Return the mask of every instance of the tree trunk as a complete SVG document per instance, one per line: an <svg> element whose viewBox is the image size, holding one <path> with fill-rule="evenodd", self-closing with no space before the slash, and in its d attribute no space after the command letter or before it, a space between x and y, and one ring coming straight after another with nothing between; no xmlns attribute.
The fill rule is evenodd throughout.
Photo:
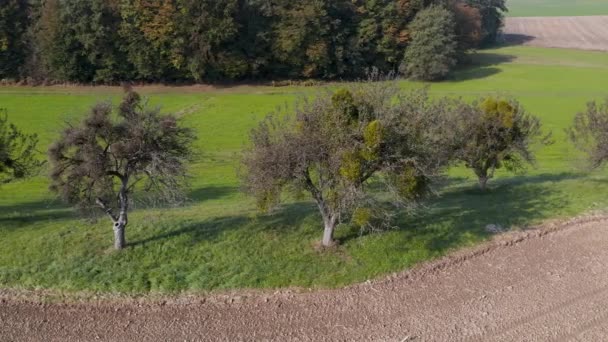
<svg viewBox="0 0 608 342"><path fill-rule="evenodd" d="M480 176L479 179L479 184L480 188L482 191L486 191L487 189L487 183L489 179L487 176Z"/></svg>
<svg viewBox="0 0 608 342"><path fill-rule="evenodd" d="M128 198L127 191L128 181L128 177L122 177L122 186L119 195L120 212L117 220L115 221L114 226L115 243L114 244L116 250L123 250L126 246L125 229L128 223L128 217L127 213L128 209Z"/></svg>
<svg viewBox="0 0 608 342"><path fill-rule="evenodd" d="M121 221L114 223L114 228L113 226L114 234L114 246L116 250L121 250L125 248L126 246L125 232L126 224L125 222L119 222Z"/></svg>
<svg viewBox="0 0 608 342"><path fill-rule="evenodd" d="M333 238L335 228L336 224L336 219L332 216L328 217L324 217L324 232L323 236L322 245L325 247L330 247L335 245L335 242Z"/></svg>

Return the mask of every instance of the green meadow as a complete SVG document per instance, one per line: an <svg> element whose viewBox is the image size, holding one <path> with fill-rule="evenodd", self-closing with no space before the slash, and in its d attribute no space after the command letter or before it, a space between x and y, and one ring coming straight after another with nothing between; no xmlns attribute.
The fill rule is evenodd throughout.
<svg viewBox="0 0 608 342"><path fill-rule="evenodd" d="M272 215L259 215L250 199L240 193L237 172L239 152L246 143L249 129L277 106L290 105L299 94L316 91L309 88L238 87L199 91L195 88L141 88L151 105L161 105L164 111L183 111L186 123L197 129L200 160L191 168L192 184L189 204L180 208L136 208L127 227L128 248L121 252L113 252L111 226L103 216L97 221L81 218L48 192L43 170L41 177L0 186L0 287L140 293L157 292L168 293L247 288L305 287L312 288L342 286L406 269L417 263L439 257L455 249L473 245L489 238L484 226L495 223L513 229L520 229L551 219L565 218L607 208L608 202L608 177L604 171L586 172L583 156L567 141L564 130L577 112L584 109L587 101L608 96L608 54L601 53L525 47L504 47L482 51L475 56L473 66L458 71L451 80L430 85L433 96L456 96L468 99L486 95L512 96L520 100L529 111L542 118L545 129L553 132L555 144L537 149L537 164L524 174L515 175L499 172L488 193L480 193L470 172L458 166L450 170L436 197L430 200L413 216L401 215L394 230L375 234L363 234L347 224L340 225L336 235L341 244L334 250L320 251L314 247L322 232L320 217L312 203L306 200L288 199L283 207ZM64 122L78 120L95 101L117 101L121 94L120 88L4 87L0 89L0 107L7 108L11 120L25 131L39 134L41 151L57 136ZM425 84L403 81L403 88L421 87Z"/></svg>
<svg viewBox="0 0 608 342"><path fill-rule="evenodd" d="M507 7L510 9L508 15L512 17L556 16L580 16L603 15L608 15L608 0L507 0Z"/></svg>

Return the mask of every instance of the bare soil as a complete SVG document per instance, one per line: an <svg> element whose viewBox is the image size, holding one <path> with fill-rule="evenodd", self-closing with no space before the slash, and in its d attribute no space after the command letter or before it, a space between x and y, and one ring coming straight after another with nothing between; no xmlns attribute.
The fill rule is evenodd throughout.
<svg viewBox="0 0 608 342"><path fill-rule="evenodd" d="M503 32L503 35L507 43L522 44L541 47L581 49L586 50L608 51L608 16L589 16L585 17L535 17L507 18Z"/></svg>
<svg viewBox="0 0 608 342"><path fill-rule="evenodd" d="M121 341L144 340L148 341L239 340L347 341L358 340L408 341L606 341L608 337L608 216L595 216L563 223L555 223L533 230L502 235L483 245L381 280L336 290L310 291L246 291L223 294L146 299L71 299L61 304L51 300L43 293L0 289L0 341Z"/></svg>

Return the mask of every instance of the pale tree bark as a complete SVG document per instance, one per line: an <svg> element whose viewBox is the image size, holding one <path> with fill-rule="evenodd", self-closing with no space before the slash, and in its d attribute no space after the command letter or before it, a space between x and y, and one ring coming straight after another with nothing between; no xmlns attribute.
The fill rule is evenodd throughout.
<svg viewBox="0 0 608 342"><path fill-rule="evenodd" d="M335 245L334 237L334 231L337 223L337 219L335 215L324 215L323 219L324 223L324 232L322 241L322 245L325 247L330 247Z"/></svg>
<svg viewBox="0 0 608 342"><path fill-rule="evenodd" d="M115 215L110 207L101 199L97 199L96 203L102 208L111 219L113 224L114 240L114 248L117 250L123 250L126 246L125 230L128 223L128 177L121 177L122 185L118 195L119 209L119 216Z"/></svg>
<svg viewBox="0 0 608 342"><path fill-rule="evenodd" d="M333 211L328 204L324 198L322 192L315 186L308 172L305 176L306 182L306 187L311 194L315 201L323 219L324 225L324 232L322 240L322 245L325 247L330 247L335 245L335 242L333 238L335 228L337 224L338 218L338 214Z"/></svg>

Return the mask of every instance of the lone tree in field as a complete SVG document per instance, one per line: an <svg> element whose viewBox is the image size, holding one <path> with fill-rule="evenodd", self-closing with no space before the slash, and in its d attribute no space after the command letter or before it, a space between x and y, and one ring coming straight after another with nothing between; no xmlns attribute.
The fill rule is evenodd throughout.
<svg viewBox="0 0 608 342"><path fill-rule="evenodd" d="M439 80L446 77L457 63L458 53L458 40L456 34L456 21L453 13L441 6L434 5L419 12L416 16L414 20L409 26L411 33L411 41L406 49L403 62L401 66L401 72L405 75L416 80L431 81Z"/></svg>
<svg viewBox="0 0 608 342"><path fill-rule="evenodd" d="M595 168L602 166L608 159L608 98L602 103L592 102L588 103L586 111L578 113L575 118L573 125L568 131L570 137L576 147L588 154L589 159L592 167Z"/></svg>
<svg viewBox="0 0 608 342"><path fill-rule="evenodd" d="M13 180L27 177L31 175L43 164L35 158L38 137L34 134L29 135L22 132L14 125L8 122L8 116L5 110L0 110L0 183L7 183Z"/></svg>
<svg viewBox="0 0 608 342"><path fill-rule="evenodd" d="M502 168L514 172L524 170L526 164L532 164L536 161L530 147L535 143L549 144L550 134L544 136L541 131L541 124L539 119L527 113L518 102L489 97L472 105L462 104L459 116L456 121L459 140L456 158L468 167L473 170L478 179L481 190L486 191L488 179L492 179L496 170Z"/></svg>
<svg viewBox="0 0 608 342"><path fill-rule="evenodd" d="M113 224L115 248L119 250L125 248L125 229L128 223L128 212L133 193L138 189L155 199L174 203L182 199L181 190L186 177L186 166L191 155L191 144L194 138L193 132L189 129L181 126L176 116L160 114L158 109L149 109L144 106L139 95L128 88L125 97L114 114L114 109L110 104L100 103L94 106L84 121L79 125L66 128L59 139L48 150L51 167L52 189L67 201L85 209L96 206L108 215Z"/></svg>
<svg viewBox="0 0 608 342"><path fill-rule="evenodd" d="M245 190L256 198L260 208L268 212L280 203L282 193L286 190L308 192L317 205L324 224L323 246L334 245L334 230L339 222L350 218L362 227L379 212L385 212L381 203L370 198L369 184L371 180L384 184L399 204L412 204L428 191L430 182L449 161L449 154L445 149L441 127L447 116L445 101L430 101L425 91L403 92L392 82L363 83L333 92L322 93L313 98L305 98L296 105L295 113L277 113L269 115L260 125L251 131L251 145L243 154L243 177Z"/></svg>

